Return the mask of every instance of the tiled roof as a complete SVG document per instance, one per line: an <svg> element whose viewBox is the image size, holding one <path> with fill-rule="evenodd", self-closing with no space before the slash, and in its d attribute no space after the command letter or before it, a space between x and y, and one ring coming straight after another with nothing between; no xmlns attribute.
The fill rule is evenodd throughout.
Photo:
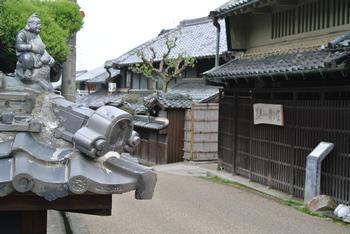
<svg viewBox="0 0 350 234"><path fill-rule="evenodd" d="M211 69L204 74L208 79L212 79L223 78L228 79L252 77L261 77L281 74L285 74L305 72L316 72L321 70L324 71L338 69L342 69L338 65L338 63L342 62L342 59L349 56L349 51L343 49L333 50L316 48L300 51L294 51L283 53L275 53L256 56L243 57L240 59L231 60L231 61L219 67Z"/></svg>
<svg viewBox="0 0 350 234"><path fill-rule="evenodd" d="M137 127L143 128L156 130L160 130L165 128L168 126L169 122L167 119L156 117L149 116L143 115L135 115L134 118L134 126Z"/></svg>
<svg viewBox="0 0 350 234"><path fill-rule="evenodd" d="M216 29L211 19L205 18L201 18L199 19L182 21L178 27L173 29L167 30L162 33L155 38L135 48L123 55L115 59L106 62L106 67L115 66L124 66L130 64L138 63L142 62L138 55L137 55L139 51L143 51L147 59L151 56L150 48L154 48L157 55L156 61L162 60L162 56L166 50L165 40L168 35L170 39L176 37L177 37L176 47L171 52L170 57L176 57L179 55L191 56L197 58L214 57L216 52ZM220 23L221 25L221 29L220 54L227 52L226 33L224 23L223 19Z"/></svg>
<svg viewBox="0 0 350 234"><path fill-rule="evenodd" d="M221 15L229 12L234 9L236 9L248 4L254 3L259 1L261 0L232 0L230 1L215 9L215 10L211 12L211 15Z"/></svg>
<svg viewBox="0 0 350 234"><path fill-rule="evenodd" d="M219 94L219 88L221 87L207 85L205 84L205 80L197 78L193 79L181 79L179 83L175 85L170 88L168 93L177 93L190 96L193 102L197 102L198 103Z"/></svg>
<svg viewBox="0 0 350 234"><path fill-rule="evenodd" d="M192 98L188 95L185 95L177 93L169 93L157 92L156 94L149 96L144 99L145 101L145 105L150 108L151 108L156 105L160 105L162 108L167 109L187 109L191 108L193 102Z"/></svg>
<svg viewBox="0 0 350 234"><path fill-rule="evenodd" d="M214 86L206 85L204 80L197 78L192 79L181 79L178 84L173 85L175 86L170 87L167 93L160 92L160 91L145 98L144 100L147 107L151 108L156 105L159 105L163 108L168 109L177 109L175 108L186 109L191 108L193 103L199 103L204 101L219 94L219 86Z"/></svg>
<svg viewBox="0 0 350 234"><path fill-rule="evenodd" d="M79 75L77 75L76 80L81 82L82 81L87 81L91 83L105 83L109 76L109 75L106 70L103 66L102 66L86 72ZM110 69L111 75L111 77L113 77L117 76L120 72L119 70L115 69Z"/></svg>
<svg viewBox="0 0 350 234"><path fill-rule="evenodd" d="M126 101L123 101L118 107L123 109L125 107L131 111L135 114L145 114L147 113L147 109L144 105L143 101L143 97L140 97L138 102L134 103L130 103Z"/></svg>
<svg viewBox="0 0 350 234"><path fill-rule="evenodd" d="M94 109L96 109L104 105L108 105L112 104L113 106L117 106L121 105L124 97L127 96L127 93L123 93L117 92L112 94L108 94L108 90L102 89L97 91L86 96L85 96L78 98L76 102L87 107Z"/></svg>

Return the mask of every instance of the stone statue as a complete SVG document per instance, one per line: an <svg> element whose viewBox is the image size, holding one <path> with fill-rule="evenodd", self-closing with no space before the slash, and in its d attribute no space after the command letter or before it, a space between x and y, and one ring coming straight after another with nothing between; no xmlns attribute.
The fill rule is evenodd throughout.
<svg viewBox="0 0 350 234"><path fill-rule="evenodd" d="M135 190L135 198L140 199L151 199L156 185L156 173L151 169L141 165L129 154L140 142L140 138L134 130L133 118L131 114L112 106L103 106L95 110L90 109L66 100L61 96L55 94L49 80L50 65L54 64L54 59L48 54L39 35L40 29L40 19L34 14L28 19L27 26L18 33L16 41L16 46L18 61L16 69L16 76L0 73L0 198L16 192L31 192L50 201L74 194L78 195L87 192L97 194L118 194Z"/></svg>
<svg viewBox="0 0 350 234"><path fill-rule="evenodd" d="M35 13L29 17L27 21L27 25L17 34L16 41L16 55L18 59L16 66L16 76L21 79L25 83L29 83L42 80L49 82L50 74L50 67L56 62L48 53L45 48L45 45L41 39L39 35L41 28L41 22L38 16Z"/></svg>

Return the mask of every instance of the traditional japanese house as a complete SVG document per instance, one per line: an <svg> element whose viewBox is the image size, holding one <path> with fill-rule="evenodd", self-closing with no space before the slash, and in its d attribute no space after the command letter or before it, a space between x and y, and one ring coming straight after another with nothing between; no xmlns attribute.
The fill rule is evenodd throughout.
<svg viewBox="0 0 350 234"><path fill-rule="evenodd" d="M167 30L162 30L158 36L144 43L115 59L106 62L104 66L120 69L121 78L117 83L117 88L140 89L149 89L147 90L161 89L162 84L159 81L157 84L151 79L141 74L134 73L129 69L130 65L142 63L142 61L138 54L141 51L150 56L150 49L152 48L155 52L157 57L153 61L160 61L166 51L166 46L165 42L167 37L177 37L176 47L171 50L170 57L176 57L180 55L192 57L196 59L195 67L188 67L182 75L182 78L202 78L202 73L214 67L216 50L215 48L216 34L216 29L211 20L207 17L201 18L181 21L179 26L175 28ZM219 53L222 63L227 55L226 54L227 50L225 32L225 22L220 20L219 24L222 29L221 33L220 48Z"/></svg>
<svg viewBox="0 0 350 234"><path fill-rule="evenodd" d="M336 0L297 0L293 1L277 0L232 0L210 13L214 21L225 19L227 27L227 48L235 53L235 58L223 65L212 69L205 74L207 79L226 85L222 91L219 112L219 167L258 182L291 194L297 197L304 197L306 157L321 141L333 142L335 147L322 163L321 186L321 193L332 196L339 202L350 204L350 92L349 61L350 1Z"/></svg>
<svg viewBox="0 0 350 234"><path fill-rule="evenodd" d="M77 74L76 80L79 92L82 93L92 93L102 88L102 89L107 88L113 86L115 83L114 87L116 87L117 80L120 78L120 71L117 69L109 69L108 71L102 66L101 66L92 70L84 72Z"/></svg>

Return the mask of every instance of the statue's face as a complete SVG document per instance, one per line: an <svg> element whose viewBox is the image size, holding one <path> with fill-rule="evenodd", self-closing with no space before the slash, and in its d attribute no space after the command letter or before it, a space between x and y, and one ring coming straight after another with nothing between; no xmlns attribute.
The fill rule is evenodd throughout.
<svg viewBox="0 0 350 234"><path fill-rule="evenodd" d="M39 34L41 30L41 25L40 21L35 20L28 23L28 25L29 31L33 32L37 34Z"/></svg>

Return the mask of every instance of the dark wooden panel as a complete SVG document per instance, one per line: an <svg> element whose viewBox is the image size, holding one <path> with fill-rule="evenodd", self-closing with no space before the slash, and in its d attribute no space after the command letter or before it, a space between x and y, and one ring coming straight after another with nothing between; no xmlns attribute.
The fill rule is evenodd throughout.
<svg viewBox="0 0 350 234"><path fill-rule="evenodd" d="M288 193L298 197L303 197L305 176L306 157L322 140L335 143L335 148L322 164L321 193L332 196L340 203L350 204L350 105L350 94L349 87L337 87L333 88L310 88L304 89L300 88L292 90L285 89L255 90L227 90L220 104L219 145L219 156L225 170L233 171L250 179ZM285 126L263 125L252 125L253 103L283 104ZM232 115L232 108L236 105L238 109L238 114ZM229 145L233 139L233 146ZM232 127L237 121L236 127Z"/></svg>
<svg viewBox="0 0 350 234"><path fill-rule="evenodd" d="M235 140L234 130L236 126L234 117L236 109L235 108L235 98L230 96L226 96L220 101L219 108L219 112L218 135L218 155L219 159L218 161L219 167L223 168L228 171L233 171L234 157L235 152L234 145L234 138Z"/></svg>
<svg viewBox="0 0 350 234"><path fill-rule="evenodd" d="M13 194L0 198L0 211L42 211L51 209L54 210L58 210L74 212L76 210L81 212L86 211L89 213L93 213L95 211L106 215L110 215L112 204L112 195L106 195L90 194L90 193L79 195L70 195L66 197L57 199L50 202L32 193L13 193Z"/></svg>
<svg viewBox="0 0 350 234"><path fill-rule="evenodd" d="M166 147L166 143L159 142L152 140L148 140L142 139L139 145L135 150L133 154L137 157L148 162L156 164L163 164L167 162Z"/></svg>
<svg viewBox="0 0 350 234"><path fill-rule="evenodd" d="M183 161L184 136L185 113L185 109L169 109L168 111L167 109L168 114L167 116L169 120L168 133L167 154L167 162L165 163L171 163L176 162Z"/></svg>

